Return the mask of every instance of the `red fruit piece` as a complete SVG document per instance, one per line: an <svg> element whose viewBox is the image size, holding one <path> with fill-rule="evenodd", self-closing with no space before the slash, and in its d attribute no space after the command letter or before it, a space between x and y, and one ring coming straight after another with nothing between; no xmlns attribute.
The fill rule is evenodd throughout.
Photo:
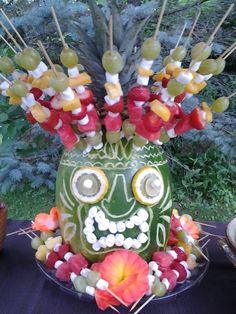
<svg viewBox="0 0 236 314"><path fill-rule="evenodd" d="M96 122L100 120L99 119L98 113L94 105L90 104L91 105L87 106L87 113L89 117L90 120L91 116Z"/></svg>
<svg viewBox="0 0 236 314"><path fill-rule="evenodd" d="M151 93L150 96L150 100L148 101L152 102L154 100L158 100L162 102L163 102L162 99L161 94L160 93L156 94L155 93Z"/></svg>
<svg viewBox="0 0 236 314"><path fill-rule="evenodd" d="M57 110L52 109L51 111L50 109L50 116L46 122L47 124L48 125L53 128L58 124L59 120L59 114Z"/></svg>
<svg viewBox="0 0 236 314"><path fill-rule="evenodd" d="M162 274L160 278L162 281L165 277L169 282L170 286L169 286L168 290L171 290L176 286L177 282L177 275L172 271L174 270L169 269L162 273Z"/></svg>
<svg viewBox="0 0 236 314"><path fill-rule="evenodd" d="M120 114L117 114L119 115L115 117L111 117L108 112L108 114L106 114L106 116L104 120L105 128L106 126L106 131L108 131L115 132L120 131L122 124L122 119Z"/></svg>
<svg viewBox="0 0 236 314"><path fill-rule="evenodd" d="M204 129L205 128L205 124L206 124L204 120L202 119L201 114L201 109L197 107L198 108L194 108L190 114L190 122L193 127L198 130Z"/></svg>
<svg viewBox="0 0 236 314"><path fill-rule="evenodd" d="M104 108L107 112L108 111L115 113L121 113L123 110L124 106L124 102L123 97L120 97L120 100L116 103L114 105L110 105L106 103L104 104Z"/></svg>
<svg viewBox="0 0 236 314"><path fill-rule="evenodd" d="M70 245L66 244L62 244L59 248L58 255L60 258L61 259L63 260L66 253L70 252Z"/></svg>
<svg viewBox="0 0 236 314"><path fill-rule="evenodd" d="M184 93L178 95L174 98L174 102L179 103L180 103L184 100L186 93L185 95L185 91Z"/></svg>
<svg viewBox="0 0 236 314"><path fill-rule="evenodd" d="M91 116L88 116L89 120L87 124L83 125L79 123L77 125L78 130L83 133L83 132L87 132L96 131L98 127L97 125L97 121Z"/></svg>
<svg viewBox="0 0 236 314"><path fill-rule="evenodd" d="M146 114L145 115L143 118L144 127L149 131L152 132L156 132L160 131L161 128L163 124L162 121L162 119L155 114L155 113L151 111Z"/></svg>
<svg viewBox="0 0 236 314"><path fill-rule="evenodd" d="M63 124L70 124L73 120L72 113L70 111L66 112L64 111L60 111L58 110L60 116L60 120L61 119Z"/></svg>
<svg viewBox="0 0 236 314"><path fill-rule="evenodd" d="M139 122L142 118L143 114L143 106L137 106L135 105L133 100L128 99L128 107L129 119L131 123L135 124Z"/></svg>
<svg viewBox="0 0 236 314"><path fill-rule="evenodd" d="M62 142L66 149L70 151L74 146L77 142L77 137L74 131L70 125L62 125L57 131L60 138Z"/></svg>
<svg viewBox="0 0 236 314"><path fill-rule="evenodd" d="M77 113L75 113L71 112L72 116L73 119L75 120L79 120L83 119L86 115L87 114L87 110L85 105L81 105L80 110L79 109Z"/></svg>
<svg viewBox="0 0 236 314"><path fill-rule="evenodd" d="M176 252L177 256L177 257L176 261L181 262L181 261L185 261L187 260L187 256L184 252L184 251L177 247L173 247L172 250L174 250Z"/></svg>
<svg viewBox="0 0 236 314"><path fill-rule="evenodd" d="M148 131L145 127L143 122L142 120L138 123L136 123L136 133L149 141L153 142L154 141L158 140L160 137L160 131L154 132Z"/></svg>
<svg viewBox="0 0 236 314"><path fill-rule="evenodd" d="M39 99L36 101L41 104L43 106L49 109L52 109L50 101L47 101Z"/></svg>
<svg viewBox="0 0 236 314"><path fill-rule="evenodd" d="M33 124L37 123L37 119L36 121L33 116L29 110L26 114L26 117L29 123Z"/></svg>
<svg viewBox="0 0 236 314"><path fill-rule="evenodd" d="M88 266L88 262L84 257L84 256L79 253L76 254L69 258L68 263L68 264L70 267L71 271L79 275L82 269L87 267Z"/></svg>
<svg viewBox="0 0 236 314"><path fill-rule="evenodd" d="M175 233L171 230L169 235L168 242L168 246L172 246L177 244L178 242L178 238L177 238Z"/></svg>
<svg viewBox="0 0 236 314"><path fill-rule="evenodd" d="M92 90L88 88L85 88L85 90L82 94L78 94L79 98L81 102L81 104L82 104L86 106L92 103L93 103L94 99L94 96Z"/></svg>
<svg viewBox="0 0 236 314"><path fill-rule="evenodd" d="M57 279L68 282L70 281L70 275L71 271L70 267L67 262L64 262L64 263L60 265L56 271L56 275L55 273Z"/></svg>
<svg viewBox="0 0 236 314"><path fill-rule="evenodd" d="M51 252L50 252L47 258L46 263L46 267L49 267L47 268L53 269L56 262L60 259L57 253L53 251Z"/></svg>
<svg viewBox="0 0 236 314"><path fill-rule="evenodd" d="M179 277L177 279L178 282L183 282L187 277L187 272L184 266L179 263L175 261L171 264L171 269L174 270L175 270L179 273Z"/></svg>
<svg viewBox="0 0 236 314"><path fill-rule="evenodd" d="M41 89L33 87L32 89L31 87L30 94L31 92L34 96L35 100L37 100L43 95L43 91L42 93Z"/></svg>
<svg viewBox="0 0 236 314"><path fill-rule="evenodd" d="M132 88L131 88L129 92L128 93L128 98L133 100L136 101L145 101L145 102L149 100L150 98L150 92L148 88L143 86L136 86Z"/></svg>
<svg viewBox="0 0 236 314"><path fill-rule="evenodd" d="M169 79L165 78L163 78L162 81L162 86L163 88L167 88L168 82L169 84Z"/></svg>
<svg viewBox="0 0 236 314"><path fill-rule="evenodd" d="M170 266L174 260L173 256L172 256L166 252L161 251L159 252L155 252L152 257L152 260L156 262L159 266L164 268L164 269L168 267L170 267Z"/></svg>

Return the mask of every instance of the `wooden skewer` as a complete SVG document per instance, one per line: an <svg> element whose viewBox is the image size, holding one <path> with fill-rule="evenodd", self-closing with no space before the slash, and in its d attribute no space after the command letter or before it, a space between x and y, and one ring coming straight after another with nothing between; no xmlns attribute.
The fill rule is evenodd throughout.
<svg viewBox="0 0 236 314"><path fill-rule="evenodd" d="M4 29L5 33L6 33L15 45L21 52L22 50L22 49L15 39L8 30L2 22L0 22L0 26Z"/></svg>
<svg viewBox="0 0 236 314"><path fill-rule="evenodd" d="M109 293L123 305L127 307L129 306L118 296L112 291L108 288L105 290Z"/></svg>
<svg viewBox="0 0 236 314"><path fill-rule="evenodd" d="M112 15L110 15L109 20L109 49L111 53L113 50L113 19Z"/></svg>
<svg viewBox="0 0 236 314"><path fill-rule="evenodd" d="M129 311L130 312L137 306L140 301L141 301L142 297L141 297L134 303Z"/></svg>
<svg viewBox="0 0 236 314"><path fill-rule="evenodd" d="M19 235L22 235L26 233L31 234L32 234L37 237L39 236L34 232L31 230L27 230L29 231L25 231L24 233L22 232L17 234Z"/></svg>
<svg viewBox="0 0 236 314"><path fill-rule="evenodd" d="M51 11L53 16L53 18L55 22L57 30L63 45L64 49L68 49L68 47L67 43L66 43L63 35L61 29L60 24L59 24L57 16L55 11L53 7L51 7Z"/></svg>
<svg viewBox="0 0 236 314"><path fill-rule="evenodd" d="M5 38L1 35L0 36L0 37L7 45L16 55L17 53L17 52Z"/></svg>
<svg viewBox="0 0 236 314"><path fill-rule="evenodd" d="M15 231L7 234L5 235L8 236L19 233L20 230ZM25 228L22 230L26 230L31 229L31 225L30 227Z"/></svg>
<svg viewBox="0 0 236 314"><path fill-rule="evenodd" d="M192 244L199 253L209 262L210 262L207 256L203 253L201 249L193 243L194 244Z"/></svg>
<svg viewBox="0 0 236 314"><path fill-rule="evenodd" d="M201 247L201 250L212 240L211 239L207 240Z"/></svg>
<svg viewBox="0 0 236 314"><path fill-rule="evenodd" d="M187 26L187 21L184 25L184 26L181 32L176 44L174 49L176 49L178 47L181 40L183 36L185 30Z"/></svg>
<svg viewBox="0 0 236 314"><path fill-rule="evenodd" d="M188 36L186 41L185 42L184 47L186 47L188 45L189 41L191 38L194 30L201 14L201 10L200 9L195 19L191 29Z"/></svg>
<svg viewBox="0 0 236 314"><path fill-rule="evenodd" d="M167 0L164 0L162 6L160 14L156 27L155 31L153 35L153 38L155 41L158 34L162 20L164 13L167 2Z"/></svg>
<svg viewBox="0 0 236 314"><path fill-rule="evenodd" d="M136 311L133 313L135 314L139 313L147 304L151 302L151 300L155 297L154 293L144 304L142 304L140 308Z"/></svg>
<svg viewBox="0 0 236 314"><path fill-rule="evenodd" d="M236 92L233 93L226 98L230 98L236 95Z"/></svg>
<svg viewBox="0 0 236 314"><path fill-rule="evenodd" d="M7 83L11 85L11 83L4 75L0 73L0 77L2 77Z"/></svg>
<svg viewBox="0 0 236 314"><path fill-rule="evenodd" d="M119 310L114 307L115 306L109 305L110 308L115 311L115 312L120 313Z"/></svg>
<svg viewBox="0 0 236 314"><path fill-rule="evenodd" d="M204 223L196 221L195 222L201 225L210 227L215 228L217 227L214 225Z"/></svg>
<svg viewBox="0 0 236 314"><path fill-rule="evenodd" d="M41 41L37 41L37 43L40 49L43 53L51 68L57 77L57 72L55 66L51 60L44 46Z"/></svg>
<svg viewBox="0 0 236 314"><path fill-rule="evenodd" d="M197 241L200 242L209 237L209 235L206 235L204 236Z"/></svg>
<svg viewBox="0 0 236 314"><path fill-rule="evenodd" d="M13 29L20 40L27 49L28 46L27 45L17 30L6 14L3 10L4 9L0 9L0 10L2 14L8 22L12 28Z"/></svg>
<svg viewBox="0 0 236 314"><path fill-rule="evenodd" d="M227 11L226 11L224 15L220 21L215 28L211 35L207 41L206 45L207 45L211 44L214 39L215 36L218 31L225 20L226 19L233 8L234 6L234 4L231 4Z"/></svg>
<svg viewBox="0 0 236 314"><path fill-rule="evenodd" d="M225 237L219 235L213 234L208 232L202 231L202 235L203 234L210 236L216 237L221 239Z"/></svg>
<svg viewBox="0 0 236 314"><path fill-rule="evenodd" d="M233 49L226 54L223 58L225 61L236 49L236 44Z"/></svg>
<svg viewBox="0 0 236 314"><path fill-rule="evenodd" d="M222 58L227 54L236 46L236 42L234 42L231 46L226 49L219 57Z"/></svg>
<svg viewBox="0 0 236 314"><path fill-rule="evenodd" d="M28 234L28 233L24 231L25 230L20 228L20 230L32 240L34 238L32 237Z"/></svg>

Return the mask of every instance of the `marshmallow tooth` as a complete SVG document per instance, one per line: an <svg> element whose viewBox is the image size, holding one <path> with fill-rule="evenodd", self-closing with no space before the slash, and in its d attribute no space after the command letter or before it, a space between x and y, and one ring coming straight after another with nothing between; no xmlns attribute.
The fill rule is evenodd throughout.
<svg viewBox="0 0 236 314"><path fill-rule="evenodd" d="M114 234L109 234L108 236L107 234L106 241L106 246L109 247L113 247L115 243L115 238Z"/></svg>
<svg viewBox="0 0 236 314"><path fill-rule="evenodd" d="M125 239L124 242L123 247L128 250L129 249L132 247L133 243L133 239L129 237Z"/></svg>
<svg viewBox="0 0 236 314"><path fill-rule="evenodd" d="M108 219L104 219L103 221L99 222L98 227L99 230L101 231L105 231L109 229L110 224Z"/></svg>
<svg viewBox="0 0 236 314"><path fill-rule="evenodd" d="M93 244L97 241L97 236L96 238L95 234L91 233L88 233L86 236L86 238L88 242L88 243Z"/></svg>
<svg viewBox="0 0 236 314"><path fill-rule="evenodd" d="M109 221L109 230L112 234L116 234L117 232L117 226L115 222L111 221L110 223Z"/></svg>
<svg viewBox="0 0 236 314"><path fill-rule="evenodd" d="M89 213L88 214L90 218L94 218L96 215L98 211L96 206L94 206L89 209Z"/></svg>
<svg viewBox="0 0 236 314"><path fill-rule="evenodd" d="M141 209L136 213L138 214L136 215L140 217L142 221L144 221L148 220L149 216L147 211L145 209Z"/></svg>
<svg viewBox="0 0 236 314"><path fill-rule="evenodd" d="M124 232L126 229L125 223L121 221L117 223L117 231L120 232Z"/></svg>
<svg viewBox="0 0 236 314"><path fill-rule="evenodd" d="M124 242L125 239L123 234L116 234L115 237L115 245L118 246L123 246Z"/></svg>

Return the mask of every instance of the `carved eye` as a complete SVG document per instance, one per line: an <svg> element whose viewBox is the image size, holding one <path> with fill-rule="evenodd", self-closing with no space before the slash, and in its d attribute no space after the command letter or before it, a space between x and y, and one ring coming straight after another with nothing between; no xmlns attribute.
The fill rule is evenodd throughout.
<svg viewBox="0 0 236 314"><path fill-rule="evenodd" d="M99 202L105 195L107 193L109 185L108 180L104 172L98 168L94 167L83 167L77 170L72 174L71 185L71 190L74 195L78 200L82 202L91 204Z"/></svg>
<svg viewBox="0 0 236 314"><path fill-rule="evenodd" d="M132 187L133 193L137 201L145 205L152 205L156 203L162 198L164 191L164 185L161 173L156 169L152 167L146 166L138 170L133 178L132 183Z"/></svg>

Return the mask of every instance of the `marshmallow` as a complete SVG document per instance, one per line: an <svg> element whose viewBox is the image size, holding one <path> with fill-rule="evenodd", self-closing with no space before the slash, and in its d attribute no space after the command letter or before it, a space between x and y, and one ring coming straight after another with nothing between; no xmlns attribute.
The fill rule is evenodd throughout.
<svg viewBox="0 0 236 314"><path fill-rule="evenodd" d="M177 270L173 270L173 271L176 275L178 280L179 276L179 272Z"/></svg>
<svg viewBox="0 0 236 314"><path fill-rule="evenodd" d="M137 84L143 85L144 86L148 86L149 82L149 76L144 76L138 75L137 78Z"/></svg>
<svg viewBox="0 0 236 314"><path fill-rule="evenodd" d="M195 78L194 81L194 82L198 84L204 81L204 75L202 75L198 73L197 73Z"/></svg>
<svg viewBox="0 0 236 314"><path fill-rule="evenodd" d="M59 260L54 264L54 268L57 269L58 269L59 266L63 264L63 262Z"/></svg>
<svg viewBox="0 0 236 314"><path fill-rule="evenodd" d="M155 271L155 276L159 278L161 277L162 273L160 270L156 270L158 271Z"/></svg>
<svg viewBox="0 0 236 314"><path fill-rule="evenodd" d="M78 276L73 272L70 274L70 278L73 283L76 278Z"/></svg>
<svg viewBox="0 0 236 314"><path fill-rule="evenodd" d="M64 258L67 262L73 255L73 253L69 252L67 252L64 256Z"/></svg>
<svg viewBox="0 0 236 314"><path fill-rule="evenodd" d="M164 278L162 281L162 282L166 287L167 291L169 288L170 284L167 278Z"/></svg>
<svg viewBox="0 0 236 314"><path fill-rule="evenodd" d="M187 270L188 269L188 265L187 262L183 261L182 261L179 263L183 266L185 266L183 267Z"/></svg>
<svg viewBox="0 0 236 314"><path fill-rule="evenodd" d="M0 89L5 90L7 90L8 89L10 85L7 81L3 81L0 85Z"/></svg>
<svg viewBox="0 0 236 314"><path fill-rule="evenodd" d="M190 72L182 72L177 76L176 81L177 81L182 84L185 85L192 81L193 77L192 73Z"/></svg>
<svg viewBox="0 0 236 314"><path fill-rule="evenodd" d="M190 64L189 69L196 72L199 68L201 64L201 61L196 61L192 60Z"/></svg>
<svg viewBox="0 0 236 314"><path fill-rule="evenodd" d="M151 261L150 263L149 261L149 269L151 269L153 271L157 271L158 269L158 265L155 261Z"/></svg>
<svg viewBox="0 0 236 314"><path fill-rule="evenodd" d="M119 103L120 97L114 98L112 98L114 99L110 98L107 94L104 98L107 104L109 105L113 105L117 103L118 101Z"/></svg>
<svg viewBox="0 0 236 314"><path fill-rule="evenodd" d="M95 288L90 286L86 286L86 288L85 292L90 295L93 296L95 295Z"/></svg>
<svg viewBox="0 0 236 314"><path fill-rule="evenodd" d="M173 250L168 250L167 253L171 255L174 259L177 259L177 255L178 256L176 252Z"/></svg>
<svg viewBox="0 0 236 314"><path fill-rule="evenodd" d="M79 75L79 71L77 66L76 66L72 68L68 68L68 73L69 77L75 77Z"/></svg>
<svg viewBox="0 0 236 314"><path fill-rule="evenodd" d="M119 83L119 74L112 74L108 72L105 73L106 77L106 81L109 83L115 84Z"/></svg>
<svg viewBox="0 0 236 314"><path fill-rule="evenodd" d="M107 289L109 285L109 284L106 280L102 279L99 279L96 284L96 288L100 289L101 290L107 290Z"/></svg>
<svg viewBox="0 0 236 314"><path fill-rule="evenodd" d="M84 86L81 85L81 86L76 87L75 89L78 94L83 94L85 91L86 90Z"/></svg>
<svg viewBox="0 0 236 314"><path fill-rule="evenodd" d="M140 68L141 67L145 69L150 70L152 66L154 61L152 60L150 60L142 59L140 64Z"/></svg>
<svg viewBox="0 0 236 314"><path fill-rule="evenodd" d="M84 125L88 124L89 120L88 115L87 115L82 119L78 120L78 122L80 125Z"/></svg>
<svg viewBox="0 0 236 314"><path fill-rule="evenodd" d="M53 249L55 252L59 252L59 247L60 249L61 244L57 243L54 247Z"/></svg>
<svg viewBox="0 0 236 314"><path fill-rule="evenodd" d="M80 273L80 275L86 278L91 271L91 270L87 268L83 268Z"/></svg>
<svg viewBox="0 0 236 314"><path fill-rule="evenodd" d="M53 89L52 87L48 87L50 88L43 89L43 91L46 95L50 96L50 97L55 95L56 93Z"/></svg>
<svg viewBox="0 0 236 314"><path fill-rule="evenodd" d="M140 107L144 105L146 103L143 101L134 101L134 104L138 107Z"/></svg>

